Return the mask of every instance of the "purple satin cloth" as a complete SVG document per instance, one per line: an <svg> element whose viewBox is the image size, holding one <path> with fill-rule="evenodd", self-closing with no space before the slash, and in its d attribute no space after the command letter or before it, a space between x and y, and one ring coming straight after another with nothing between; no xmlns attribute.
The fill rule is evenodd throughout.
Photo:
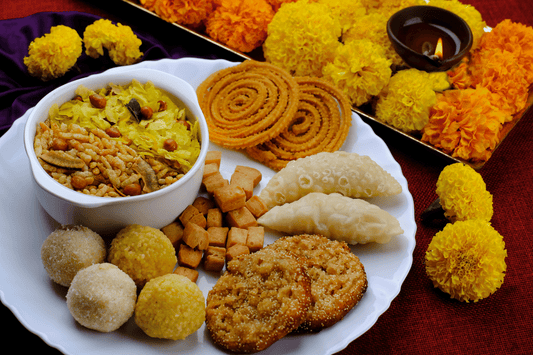
<svg viewBox="0 0 533 355"><path fill-rule="evenodd" d="M28 55L28 46L34 39L49 33L52 26L65 25L75 29L82 38L85 28L101 17L79 12L42 12L23 18L0 21L0 135L6 132L13 122L20 117L30 108L36 105L41 98L54 89L70 81L107 70L116 66L107 55L94 59L83 53L77 61L77 68L73 68L62 77L45 82L30 76L23 62L23 58ZM138 28L132 28L142 42L140 49L143 54L141 61L168 58L195 57L212 59L224 57L229 60L240 60L209 44L198 46L198 40L186 32L168 24L161 24L161 20L154 17L154 22L157 28L148 23L151 18L143 18L143 25ZM152 29L149 33L143 29Z"/></svg>

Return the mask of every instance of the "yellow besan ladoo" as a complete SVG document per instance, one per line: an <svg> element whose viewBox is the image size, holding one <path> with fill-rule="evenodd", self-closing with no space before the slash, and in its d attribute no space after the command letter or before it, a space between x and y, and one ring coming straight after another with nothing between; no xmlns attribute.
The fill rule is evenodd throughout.
<svg viewBox="0 0 533 355"><path fill-rule="evenodd" d="M143 287L150 279L170 273L174 270L177 259L174 247L166 235L158 229L150 227L135 224L126 227L119 231L116 237L112 240L111 245L109 250L108 261L117 266L131 277L135 282L137 286Z"/></svg>
<svg viewBox="0 0 533 355"><path fill-rule="evenodd" d="M205 320L206 313L205 308L205 299L200 289L196 284L186 277L172 273L152 279L144 287L140 293L138 299L135 309L135 322L149 337L168 339L174 340L183 339L195 332L201 327Z"/></svg>

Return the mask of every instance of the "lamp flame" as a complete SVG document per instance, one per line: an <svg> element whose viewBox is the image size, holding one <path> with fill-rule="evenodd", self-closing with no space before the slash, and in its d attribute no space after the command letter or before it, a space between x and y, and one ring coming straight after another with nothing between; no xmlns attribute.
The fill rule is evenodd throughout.
<svg viewBox="0 0 533 355"><path fill-rule="evenodd" d="M439 38L435 49L435 55L442 60L443 58L443 49L442 38Z"/></svg>

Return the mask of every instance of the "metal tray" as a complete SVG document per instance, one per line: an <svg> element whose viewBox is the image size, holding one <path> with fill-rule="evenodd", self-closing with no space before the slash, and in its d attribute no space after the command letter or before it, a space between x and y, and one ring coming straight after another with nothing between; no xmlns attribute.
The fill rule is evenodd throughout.
<svg viewBox="0 0 533 355"><path fill-rule="evenodd" d="M422 146L423 148L435 153L435 155L451 162L460 162L468 165L477 170L481 169L490 158L486 161L475 162L462 160L463 159L456 158L421 140L420 136L409 134L376 119L368 109L357 107L352 107L352 110L361 116L365 121L376 124L394 132L399 135ZM265 61L261 46L250 53L244 53L229 47L211 38L206 34L176 23L171 23L176 27L213 44L240 57L244 60L253 59L251 60ZM530 92L526 106L521 112L517 113L512 121L505 123L501 132L501 137L500 141L493 151L493 154L509 133L524 115L526 111L530 109L533 103L533 92ZM122 0L122 1L147 13L156 17L161 18L155 13L146 9L139 4L138 0Z"/></svg>

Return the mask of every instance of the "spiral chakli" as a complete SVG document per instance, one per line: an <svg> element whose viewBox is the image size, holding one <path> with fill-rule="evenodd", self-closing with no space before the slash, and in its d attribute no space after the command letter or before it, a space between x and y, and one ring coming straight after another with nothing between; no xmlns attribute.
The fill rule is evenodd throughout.
<svg viewBox="0 0 533 355"><path fill-rule="evenodd" d="M298 110L284 130L277 136L262 144L245 149L250 156L275 170L279 170L286 166L289 161L308 156L321 152L333 152L340 149L347 137L351 124L351 107L348 99L345 94L331 84L321 79L313 77L296 77L300 92Z"/></svg>
<svg viewBox="0 0 533 355"><path fill-rule="evenodd" d="M200 84L197 90L198 101L206 119L209 130L210 140L227 148L243 149L263 143L277 136L287 127L297 110L299 93L299 88L297 82L287 71L267 63L248 60L236 66L224 69L213 74Z"/></svg>

